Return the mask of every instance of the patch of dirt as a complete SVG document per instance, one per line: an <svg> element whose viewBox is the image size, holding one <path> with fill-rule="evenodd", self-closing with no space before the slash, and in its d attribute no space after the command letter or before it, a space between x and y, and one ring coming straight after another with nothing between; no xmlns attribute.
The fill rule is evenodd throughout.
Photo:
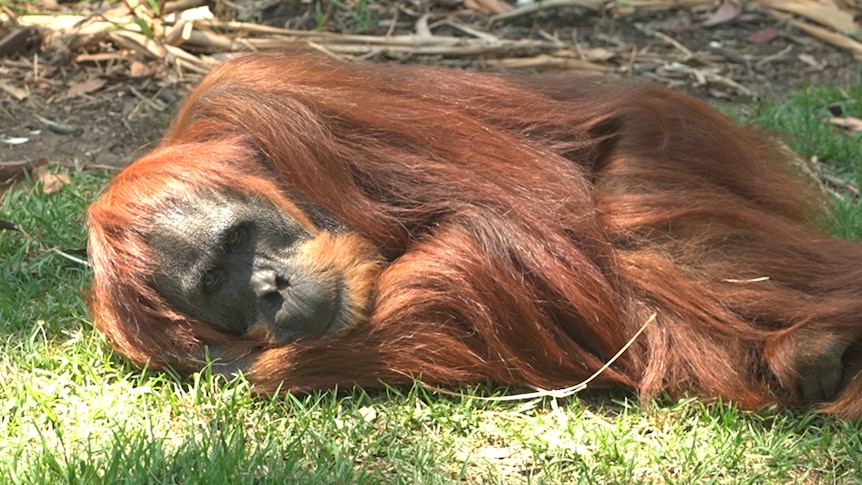
<svg viewBox="0 0 862 485"><path fill-rule="evenodd" d="M699 96L746 102L750 99L776 100L808 84L826 83L840 85L859 82L862 69L852 54L817 40L764 14L753 12L730 22L709 28L702 25L708 10L689 9L637 15L621 20L605 18L584 18L571 30L580 45L624 49L630 51L630 76L665 83Z"/></svg>
<svg viewBox="0 0 862 485"><path fill-rule="evenodd" d="M13 80L27 92L23 99L15 99L11 94L0 100L0 161L27 161L47 157L51 162L78 169L124 166L152 148L168 125L182 96L188 91L196 79L171 81L165 86L166 79L117 79L109 77L104 87L95 92L67 97L68 87L92 78L94 69L87 66L42 66L39 74L34 74L29 62L0 60L0 77ZM153 99L163 103L154 108Z"/></svg>
<svg viewBox="0 0 862 485"><path fill-rule="evenodd" d="M828 45L755 8L711 28L703 26L715 7L644 12L615 19L577 8L562 8L489 24L488 17L460 10L436 18L458 20L449 24L438 22L434 35L464 35L459 26L477 25L500 39L542 39L564 43L582 59L593 55L595 64L611 75L665 83L699 96L753 106L757 99L777 100L807 84L847 85L860 82L862 70L850 52ZM59 55L50 45L37 52L0 59L0 162L35 160L46 156L51 162L77 168L123 166L150 149L167 126L179 102L200 76L174 70L164 61L130 54L127 60L75 62L73 56ZM543 71L568 67L565 57L548 58L539 52L527 57L508 57L504 55L464 56L427 56L380 54L366 56L379 61L435 64L474 69ZM422 16L397 3L377 5L363 34L415 33ZM256 21L287 27L313 23L313 4L298 10L295 4L289 16L275 10ZM327 20L331 29L355 29L356 15L335 12Z"/></svg>

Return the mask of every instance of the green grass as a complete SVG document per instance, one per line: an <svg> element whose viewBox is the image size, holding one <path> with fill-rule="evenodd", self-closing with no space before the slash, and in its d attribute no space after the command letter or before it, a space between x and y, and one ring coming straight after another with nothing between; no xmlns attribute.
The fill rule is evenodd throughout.
<svg viewBox="0 0 862 485"><path fill-rule="evenodd" d="M360 33L368 31L372 26L375 3L373 0L314 0L314 10L317 29L324 29L329 25L343 32Z"/></svg>
<svg viewBox="0 0 862 485"><path fill-rule="evenodd" d="M862 143L862 133L845 136L835 136L841 131L826 121L833 116L830 112L830 106L841 111L841 116L854 116L862 119L862 75L859 83L845 88L811 87L793 94L783 103L766 106L754 119L757 123L771 130L791 134L787 139L791 147L805 158L817 157L820 161L826 163L837 173L862 182L862 157L860 147Z"/></svg>
<svg viewBox="0 0 862 485"><path fill-rule="evenodd" d="M640 402L626 393L596 393L562 403L544 399L504 403L434 393L419 387L370 391L355 389L270 400L251 398L245 381L221 382L204 372L189 379L137 370L113 353L89 323L84 298L90 270L62 254L78 256L85 243L82 212L104 184L104 176L72 172L72 184L49 196L36 189L16 189L0 195L0 218L15 222L27 232L0 231L0 483L369 483L751 483L858 483L862 464L862 423L847 423L801 410L778 409L746 414L729 405L691 400ZM858 139L826 125L825 105L843 101L851 115L860 116L860 92L815 88L791 97L788 103L762 109L758 120L771 129L792 130L791 143L807 158L817 154L832 174L857 182L862 171ZM858 200L844 194L831 213L836 233L850 238L862 236L862 209ZM492 387L476 390L479 396L515 392Z"/></svg>
<svg viewBox="0 0 862 485"><path fill-rule="evenodd" d="M826 121L834 115L830 113L830 107L836 108L842 113L838 116L854 116L862 119L862 76L859 83L844 88L810 87L791 96L784 103L766 106L754 119L758 124L776 132L788 134L784 137L789 146L807 160L816 159L812 169L855 184L857 188L862 186L862 132L854 134L845 134ZM833 209L828 215L834 233L840 237L862 239L862 205L844 190L837 190Z"/></svg>

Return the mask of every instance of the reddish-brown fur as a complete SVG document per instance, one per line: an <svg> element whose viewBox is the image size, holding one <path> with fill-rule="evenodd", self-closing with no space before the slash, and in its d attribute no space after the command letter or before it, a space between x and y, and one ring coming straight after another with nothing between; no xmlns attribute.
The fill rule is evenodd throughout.
<svg viewBox="0 0 862 485"><path fill-rule="evenodd" d="M842 392L824 409L850 418L862 416L862 378L858 378L862 313L862 246L823 236L811 221L819 208L819 195L786 173L789 155L749 128L736 127L697 100L651 85L608 90L583 79L529 80L417 67L344 64L298 54L241 56L214 70L193 93L159 147L124 171L90 210L90 251L95 270L92 310L96 326L133 362L190 371L200 369L207 355L219 358L229 370L242 369L258 390L268 392L407 382L414 376L432 384L455 385L486 380L552 389L577 383L598 369L655 313L656 317L630 349L591 385L630 386L649 396L664 391L722 397L751 409L771 402L798 403L799 363L847 345ZM370 319L337 336L276 346L221 332L176 313L151 289L153 258L141 237L166 198L203 186L259 192L299 218L300 201L313 202L371 241L388 262L376 281Z"/></svg>

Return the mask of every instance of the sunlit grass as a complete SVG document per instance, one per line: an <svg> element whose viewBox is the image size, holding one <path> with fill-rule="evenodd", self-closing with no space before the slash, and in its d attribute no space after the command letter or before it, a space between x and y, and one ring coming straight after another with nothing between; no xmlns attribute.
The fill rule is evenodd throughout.
<svg viewBox="0 0 862 485"><path fill-rule="evenodd" d="M14 222L26 232L0 231L0 466L0 482L5 483L431 483L846 483L855 481L862 466L862 423L847 423L801 410L769 410L746 414L729 405L691 400L640 402L627 393L592 393L563 403L545 399L502 403L478 399L469 391L462 396L440 395L418 386L369 392L352 389L270 400L253 398L241 377L226 383L204 372L185 380L169 373L140 372L113 353L91 326L83 297L91 274L86 266L74 260L85 246L84 212L107 178L89 173L71 173L72 183L53 195L19 187L0 196L0 219ZM849 115L860 116L859 91L818 88L794 96L789 103L763 110L759 119L771 129L792 130L788 138L806 158L817 156L835 176L858 182L862 171L858 138L827 125L826 105L844 102ZM845 237L862 236L862 205L850 193L840 193L831 212L836 234ZM474 392L480 397L517 391L482 386Z"/></svg>
<svg viewBox="0 0 862 485"><path fill-rule="evenodd" d="M795 93L782 103L765 106L754 119L758 124L776 132L785 134L784 139L792 149L810 163L811 171L853 184L857 190L862 184L862 132L852 133L847 132L829 122L830 117L849 117L862 118L862 74L860 74L860 82L846 87L834 88L819 86L810 87ZM834 187L832 199L834 206L826 215L835 236L853 239L862 238L862 207L856 194L844 187Z"/></svg>

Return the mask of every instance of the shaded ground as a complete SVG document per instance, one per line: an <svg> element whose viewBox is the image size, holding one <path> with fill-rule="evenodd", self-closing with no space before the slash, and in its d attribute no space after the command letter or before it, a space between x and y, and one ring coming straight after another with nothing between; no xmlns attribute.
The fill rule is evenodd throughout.
<svg viewBox="0 0 862 485"><path fill-rule="evenodd" d="M457 19L457 23L437 25L434 35L454 34L461 25L479 25L500 38L559 40L571 45L580 58L588 57L610 75L662 82L706 98L730 101L745 107L755 105L757 99L778 99L808 83L850 84L860 82L860 64L851 53L824 43L758 10L745 11L731 20L712 27L703 26L716 12L713 7L643 12L617 20L577 8L563 8L488 25L485 17L461 10L441 19ZM0 58L0 156L0 162L29 161L46 157L52 162L77 168L125 165L150 148L161 136L182 97L200 76L177 72L162 61L131 57L126 60L75 62L71 55L59 55L57 46L46 46L38 52ZM538 52L530 57L508 57L500 54L476 56L418 56L401 53L396 56L378 54L370 57L380 60L448 65L461 68L480 69L556 70L565 67L568 60L559 56L549 59ZM414 32L420 17L406 4L378 4L363 21L362 33L381 35L391 32ZM255 21L293 28L313 28L322 18L309 6L286 9L258 12ZM324 18L331 30L360 29L355 12L335 10Z"/></svg>

